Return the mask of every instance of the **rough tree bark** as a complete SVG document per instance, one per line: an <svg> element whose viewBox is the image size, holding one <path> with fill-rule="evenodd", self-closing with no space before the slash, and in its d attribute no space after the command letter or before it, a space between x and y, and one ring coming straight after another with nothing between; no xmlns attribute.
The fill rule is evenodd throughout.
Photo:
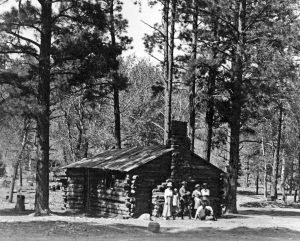
<svg viewBox="0 0 300 241"><path fill-rule="evenodd" d="M50 52L51 48L52 26L52 0L40 0L39 2L41 6L41 39L40 43L39 66L38 93L38 103L40 107L39 113L37 115L38 148L39 153L38 157L36 175L36 184L35 207L35 214L38 215L49 213L49 142L50 113Z"/></svg>
<svg viewBox="0 0 300 241"><path fill-rule="evenodd" d="M197 5L196 0L194 0L193 3L193 46L191 59L192 69L191 82L189 90L189 134L191 141L190 151L194 152L195 142L195 129L196 109L195 105L196 106L195 102L196 96L196 68L195 64L197 57L198 34L198 9Z"/></svg>
<svg viewBox="0 0 300 241"><path fill-rule="evenodd" d="M229 213L237 213L236 197L237 191L238 170L239 166L239 152L241 120L242 104L242 93L243 71L243 62L244 50L245 38L244 34L246 13L246 0L241 0L236 2L236 7L237 15L236 19L237 35L235 47L235 51L233 56L232 69L233 76L232 77L232 83L231 106L231 117L229 121L230 129L231 129L230 144L229 174L229 187L227 209L226 211Z"/></svg>
<svg viewBox="0 0 300 241"><path fill-rule="evenodd" d="M274 157L273 166L272 177L271 196L272 200L276 200L278 196L277 191L278 178L279 166L280 155L281 143L282 121L283 123L283 108L281 104L279 104L279 116L278 129L277 144L275 153Z"/></svg>

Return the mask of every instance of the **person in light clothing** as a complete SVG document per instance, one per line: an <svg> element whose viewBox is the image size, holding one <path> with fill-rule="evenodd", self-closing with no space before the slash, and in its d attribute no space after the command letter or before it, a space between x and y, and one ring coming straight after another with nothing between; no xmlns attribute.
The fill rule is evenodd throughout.
<svg viewBox="0 0 300 241"><path fill-rule="evenodd" d="M172 208L173 217L174 221L177 215L178 215L180 202L179 194L177 189L175 187L173 191L173 195Z"/></svg>
<svg viewBox="0 0 300 241"><path fill-rule="evenodd" d="M201 204L202 202L201 198L202 196L200 188L201 190L201 188L199 184L196 184L195 187L195 189L192 194L192 197L194 201L194 209L193 216L195 215L196 211Z"/></svg>
<svg viewBox="0 0 300 241"><path fill-rule="evenodd" d="M201 191L202 200L204 201L205 199L208 203L209 206L210 204L209 199L210 195L210 191L207 186L207 183L203 183Z"/></svg>
<svg viewBox="0 0 300 241"><path fill-rule="evenodd" d="M169 182L167 183L167 187L164 193L164 201L165 199L164 205L163 212L162 216L167 220L173 215L172 211L173 197L172 184L173 183Z"/></svg>
<svg viewBox="0 0 300 241"><path fill-rule="evenodd" d="M218 220L215 218L213 210L211 206L208 206L208 202L205 200L201 202L203 203L198 207L196 212L194 220L195 218L195 221L198 217L201 220L205 220L207 216L211 216L214 221Z"/></svg>

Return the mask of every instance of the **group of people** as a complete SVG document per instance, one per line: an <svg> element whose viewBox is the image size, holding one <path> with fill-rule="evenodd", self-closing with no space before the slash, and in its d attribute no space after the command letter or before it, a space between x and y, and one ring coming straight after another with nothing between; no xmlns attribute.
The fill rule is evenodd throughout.
<svg viewBox="0 0 300 241"><path fill-rule="evenodd" d="M206 183L203 183L202 188L200 184L196 184L194 190L191 194L187 189L187 181L182 181L179 191L175 188L173 189L172 182L168 182L164 194L164 201L165 199L162 216L166 219L170 219L172 216L174 220L178 215L183 219L184 215L187 211L190 218L194 217L195 221L196 219L205 220L207 216L211 216L213 220L216 220L214 213L209 201L210 191L208 188Z"/></svg>

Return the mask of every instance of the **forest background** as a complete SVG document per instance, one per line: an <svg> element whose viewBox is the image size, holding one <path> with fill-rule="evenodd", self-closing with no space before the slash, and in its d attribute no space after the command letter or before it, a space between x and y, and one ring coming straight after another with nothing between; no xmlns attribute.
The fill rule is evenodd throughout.
<svg viewBox="0 0 300 241"><path fill-rule="evenodd" d="M3 176L7 175L12 179L11 186L13 191L17 173L22 181L22 174L36 182L36 214L49 211L49 171L57 171L59 167L105 150L139 145L166 144L169 137L171 119L187 121L193 150L208 161L228 172L229 181L227 203L227 211L237 213L236 200L237 185L248 186L256 182L257 189L263 184L265 195L277 199L278 186L284 195L288 189L299 201L300 175L300 111L298 54L299 46L299 10L298 1L292 0L285 1L273 0L229 0L225 2L214 0L195 0L191 1L171 0L146 1L146 5L138 1L132 1L142 9L154 7L158 9L160 17L155 24L144 23L152 30L143 37L145 49L155 62L132 55L124 57L121 53L131 48L132 37L127 33L128 23L122 14L123 1L117 0L88 1L64 0L18 0L15 7L1 13L0 30L0 58L1 62L0 81L1 94L0 105L0 153Z"/></svg>

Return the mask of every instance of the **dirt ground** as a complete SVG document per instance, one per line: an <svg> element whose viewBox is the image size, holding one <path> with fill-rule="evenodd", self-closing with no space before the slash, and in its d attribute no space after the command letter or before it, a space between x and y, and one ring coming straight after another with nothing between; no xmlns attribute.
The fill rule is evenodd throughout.
<svg viewBox="0 0 300 241"><path fill-rule="evenodd" d="M83 215L68 215L63 208L62 195L62 191L50 192L50 207L53 212L50 216L40 217L34 217L32 214L34 192L24 191L26 198L25 204L27 211L22 213L18 213L13 210L15 203L9 204L5 199L7 190L0 190L0 240L16 240L20 241L33 240L62 241L73 240L152 240L205 240L209 241L216 240L228 241L241 240L253 240L257 241L264 240L300 240L300 208L296 205L289 205L285 206L274 203L266 203L261 195L257 196L243 191L238 197L239 214L235 215L226 215L216 221L196 221L187 219L181 220L166 220L158 219L152 220L159 223L161 227L161 232L157 234L146 231L150 220L105 218L97 218L87 217Z"/></svg>

